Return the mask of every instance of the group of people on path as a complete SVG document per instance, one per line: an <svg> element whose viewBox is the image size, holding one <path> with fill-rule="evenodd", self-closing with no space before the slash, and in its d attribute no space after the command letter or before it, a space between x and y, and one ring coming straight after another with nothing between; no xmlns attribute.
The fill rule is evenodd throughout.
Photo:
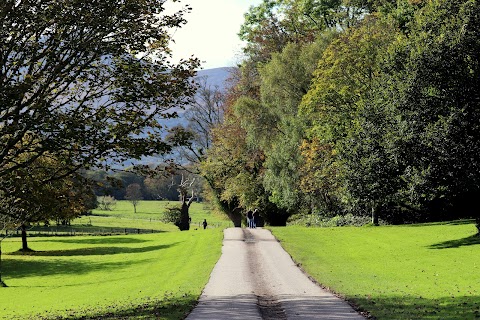
<svg viewBox="0 0 480 320"><path fill-rule="evenodd" d="M258 209L254 209L256 210L248 210L246 215L247 219L247 227L250 228L256 228L256 220L258 217Z"/></svg>

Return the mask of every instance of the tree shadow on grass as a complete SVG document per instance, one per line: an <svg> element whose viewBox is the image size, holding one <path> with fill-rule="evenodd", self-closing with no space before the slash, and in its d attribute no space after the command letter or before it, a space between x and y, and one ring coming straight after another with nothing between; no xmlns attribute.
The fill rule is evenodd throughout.
<svg viewBox="0 0 480 320"><path fill-rule="evenodd" d="M185 295L178 298L171 298L165 301L158 301L151 303L145 303L145 304L119 310L109 313L100 314L90 317L81 317L75 319L89 319L93 320L110 319L162 319L173 320L184 319L193 308L195 306L198 297L191 295Z"/></svg>
<svg viewBox="0 0 480 320"><path fill-rule="evenodd" d="M45 260L33 260L17 259L13 258L2 262L2 273L5 277L8 285L9 279L16 279L32 277L39 277L57 275L70 275L73 277L93 272L114 272L124 268L139 264L145 263L146 260L141 260L125 259L121 261L110 262L103 262L83 261L68 259L69 260L64 259ZM48 287L48 283L46 283L40 286ZM104 279L99 279L99 284Z"/></svg>
<svg viewBox="0 0 480 320"><path fill-rule="evenodd" d="M105 319L109 320L120 319L124 320L129 319L160 319L173 320L184 319L187 315L196 305L198 296L190 294L185 294L180 297L171 297L161 300L148 300L141 304L135 304L127 305L121 304L109 306L110 311L93 308L86 310L68 310L69 315L65 317L61 316L45 315L44 314L34 315L35 319L44 320L51 319L62 320L66 319L75 320L101 320Z"/></svg>
<svg viewBox="0 0 480 320"><path fill-rule="evenodd" d="M455 320L480 319L480 296L458 296L444 297L436 299L428 299L421 297L408 295L393 297L386 297L381 295L362 298L357 298L353 299L355 304L361 308L359 309L369 311L372 316L379 319L414 319L445 320L443 319Z"/></svg>
<svg viewBox="0 0 480 320"><path fill-rule="evenodd" d="M57 226L53 225L51 226L34 226L28 231L32 231L31 236L35 235L37 233L46 233L41 236L60 236L64 235L64 233L68 234L75 233L83 233L95 235L101 235L118 234L122 235L127 234L137 234L164 233L169 231L153 228L141 228L106 226L76 225L66 226Z"/></svg>
<svg viewBox="0 0 480 320"><path fill-rule="evenodd" d="M178 244L179 242L174 243L158 245L134 248L130 247L117 247L113 246L101 247L92 247L72 249L62 250L40 251L32 251L26 252L18 251L11 253L6 254L8 255L35 256L82 256L103 255L126 254L139 253L143 253L165 249L172 247Z"/></svg>
<svg viewBox="0 0 480 320"><path fill-rule="evenodd" d="M430 249L441 249L458 248L464 246L479 245L480 243L480 237L476 234L465 238L453 240L442 242L429 246Z"/></svg>
<svg viewBox="0 0 480 320"><path fill-rule="evenodd" d="M462 220L444 221L434 222L416 223L408 224L396 225L399 227L419 227L438 226L450 225L453 226L464 225L475 224L475 220L473 219L460 219Z"/></svg>
<svg viewBox="0 0 480 320"><path fill-rule="evenodd" d="M95 236L97 237L81 238L73 237L57 239L52 239L42 240L42 242L54 242L67 243L90 244L128 244L143 243L148 242L153 240L148 240L122 236L113 237L109 236Z"/></svg>

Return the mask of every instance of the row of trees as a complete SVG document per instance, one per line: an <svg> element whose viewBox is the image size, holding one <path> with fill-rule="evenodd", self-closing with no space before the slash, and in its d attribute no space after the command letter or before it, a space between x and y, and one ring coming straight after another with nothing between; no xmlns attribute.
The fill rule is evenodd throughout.
<svg viewBox="0 0 480 320"><path fill-rule="evenodd" d="M82 174L93 183L93 187L94 193L98 196L110 196L118 200L128 199L128 195L133 193L129 189L136 188L139 195L143 200L161 200L178 201L180 197L178 187L181 183L182 179L196 179L194 184L190 188L195 194L198 200L202 198L203 189L202 178L192 173L188 166L184 169L179 168L167 173L163 165L158 165L155 169L153 175L145 172L138 172L134 168L123 170L108 172L104 170L90 170Z"/></svg>
<svg viewBox="0 0 480 320"><path fill-rule="evenodd" d="M202 171L222 209L237 221L245 208L259 207L266 222L282 225L293 214L317 214L329 216L351 213L355 215L371 215L376 224L379 218L392 223L398 223L478 216L475 201L480 193L480 69L479 57L480 41L480 6L476 0L340 0L326 1L304 0L265 0L246 14L240 37L246 41L245 59L232 77L232 84L227 93L224 122L213 130L213 144L202 164Z"/></svg>

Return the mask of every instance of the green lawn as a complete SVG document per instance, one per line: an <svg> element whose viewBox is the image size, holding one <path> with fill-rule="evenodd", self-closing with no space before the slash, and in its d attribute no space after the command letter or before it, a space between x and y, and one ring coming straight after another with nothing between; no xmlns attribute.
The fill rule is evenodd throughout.
<svg viewBox="0 0 480 320"><path fill-rule="evenodd" d="M19 255L14 253L21 247L20 238L9 238L2 242L2 278L9 287L0 289L0 319L36 319L65 318L74 319L86 316L98 319L182 319L185 313L194 305L209 277L211 271L220 255L223 235L221 227L205 230L194 230L183 232L168 232L140 235L55 237L34 237L29 239L29 247L36 251L30 255Z"/></svg>
<svg viewBox="0 0 480 320"><path fill-rule="evenodd" d="M166 209L164 208L171 206L179 206L181 202L171 201L140 201L137 207L137 213L134 213L133 205L128 201L122 200L117 202L115 209L111 211L105 211L97 209L93 210L93 215L110 216L127 219L146 220L151 221L160 220L162 214ZM230 220L225 216L220 216L213 213L208 209L204 203L194 203L191 204L189 212L192 219L192 228L198 228L203 220L203 219L207 219L208 224L212 227L219 227L223 228L233 226Z"/></svg>
<svg viewBox="0 0 480 320"><path fill-rule="evenodd" d="M195 303L221 253L222 227L196 231L195 222L206 218L210 225L229 226L228 222L211 214L200 204L194 204L191 209L193 225L190 231L180 233L175 226L162 223L154 218L162 212L164 203L144 201L135 216L129 202L120 200L116 210L80 218L73 222L73 228L84 226L94 229L123 228L153 229L157 233L106 236L44 237L29 237L29 245L35 252L29 255L15 254L21 245L18 237L8 238L2 242L2 278L9 287L0 289L0 319L79 319L83 316L95 319L181 319ZM476 229L469 220L450 223L403 226L369 227L313 228L300 227L272 228L273 232L287 250L302 267L320 283L339 293L380 320L387 319L480 319L480 238L475 236Z"/></svg>
<svg viewBox="0 0 480 320"><path fill-rule="evenodd" d="M480 318L480 238L475 236L476 229L472 223L460 221L456 223L403 226L369 227L314 228L298 227L272 228L273 232L285 248L304 269L320 283L343 295L363 309L368 311L379 320L388 319L456 319L460 320Z"/></svg>
<svg viewBox="0 0 480 320"><path fill-rule="evenodd" d="M137 213L134 213L132 204L127 201L117 201L117 205L113 211L105 211L97 209L93 210L93 215L79 217L71 222L71 226L57 226L53 224L47 228L41 224L33 226L29 231L30 235L59 235L67 233L74 233L75 235L88 233L101 234L110 234L137 233L137 228L143 233L165 231L178 231L178 228L172 224L163 223L160 219L167 206L179 206L180 202L154 201L141 201L137 208ZM192 219L191 230L203 229L202 223L205 218L210 228L220 228L222 229L233 226L232 222L225 216L220 216L213 213L202 203L192 203L189 212Z"/></svg>

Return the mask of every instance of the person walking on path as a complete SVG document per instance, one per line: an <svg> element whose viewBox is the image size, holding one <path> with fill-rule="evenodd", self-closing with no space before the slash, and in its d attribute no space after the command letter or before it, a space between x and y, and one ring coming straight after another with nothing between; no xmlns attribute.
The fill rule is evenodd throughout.
<svg viewBox="0 0 480 320"><path fill-rule="evenodd" d="M248 228L252 228L253 226L253 212L252 210L248 210L247 215L247 224Z"/></svg>
<svg viewBox="0 0 480 320"><path fill-rule="evenodd" d="M252 228L256 228L256 224L258 217L257 219L258 215L258 210L256 207L252 214Z"/></svg>
<svg viewBox="0 0 480 320"><path fill-rule="evenodd" d="M207 225L208 225L206 220L205 218L203 222L202 225L203 223L203 228L206 229Z"/></svg>

